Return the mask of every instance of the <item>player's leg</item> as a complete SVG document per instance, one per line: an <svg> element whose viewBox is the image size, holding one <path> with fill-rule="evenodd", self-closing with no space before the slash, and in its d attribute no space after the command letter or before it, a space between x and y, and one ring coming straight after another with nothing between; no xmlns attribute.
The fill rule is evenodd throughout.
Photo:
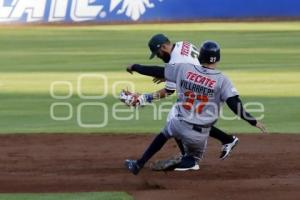
<svg viewBox="0 0 300 200"><path fill-rule="evenodd" d="M199 161L202 159L206 149L207 144L207 140L209 133L209 128L202 128L198 127L196 130L194 126L191 128L193 129L188 131L186 135L182 140L185 147L185 149L186 155L182 158L181 163L178 164L174 170L177 171L198 170L200 169L199 165Z"/></svg>
<svg viewBox="0 0 300 200"><path fill-rule="evenodd" d="M222 147L220 157L221 159L225 159L230 153L233 149L238 143L238 138L235 136L229 135L224 132L221 130L213 126L210 131L209 136L214 138L218 140L222 143Z"/></svg>
<svg viewBox="0 0 300 200"><path fill-rule="evenodd" d="M125 162L125 165L127 169L135 175L137 175L139 172L144 166L151 158L154 155L162 148L169 138L170 138L173 136L168 132L169 128L169 123L171 122L168 122L165 127L160 134L156 136L152 142L146 150L142 156L142 157L137 160L131 160L127 159Z"/></svg>
<svg viewBox="0 0 300 200"><path fill-rule="evenodd" d="M225 132L219 129L214 126L213 125L210 131L209 136L214 138L221 142L222 144L223 145L229 143L233 141L233 136L225 133Z"/></svg>
<svg viewBox="0 0 300 200"><path fill-rule="evenodd" d="M193 125L177 119L173 119L170 128L170 130L175 138L179 138L182 142L185 149L185 154L182 158L180 162L174 166L174 170L181 171L194 170L198 170L199 166L198 162L202 157L205 151L210 128L199 128L199 127L195 129L195 126Z"/></svg>
<svg viewBox="0 0 300 200"><path fill-rule="evenodd" d="M184 146L182 142L182 140L175 138L175 140L177 144L177 145L179 148L182 156L185 155L185 150Z"/></svg>
<svg viewBox="0 0 300 200"><path fill-rule="evenodd" d="M178 113L176 108L176 104L174 104L168 114L167 118L167 122L171 121L172 119L176 117ZM182 157L185 153L185 151L181 140L177 138L175 138L177 145L180 150Z"/></svg>
<svg viewBox="0 0 300 200"><path fill-rule="evenodd" d="M131 160L127 159L125 162L125 165L127 169L135 175L137 175L139 172L144 166L149 159L162 148L167 141L169 139L162 133L160 133L160 134L156 136L152 142L146 150L140 159L136 160Z"/></svg>

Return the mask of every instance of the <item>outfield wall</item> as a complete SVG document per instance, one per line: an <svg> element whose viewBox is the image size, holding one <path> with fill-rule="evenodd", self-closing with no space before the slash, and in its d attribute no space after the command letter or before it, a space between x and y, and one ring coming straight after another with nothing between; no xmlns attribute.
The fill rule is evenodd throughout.
<svg viewBox="0 0 300 200"><path fill-rule="evenodd" d="M94 22L99 23L103 22L107 23L114 22L136 22L159 21L182 21L195 20L218 19L234 19L257 18L300 18L300 0L0 0L0 22L5 23L22 23L39 22L43 23L54 22L70 23L75 22Z"/></svg>

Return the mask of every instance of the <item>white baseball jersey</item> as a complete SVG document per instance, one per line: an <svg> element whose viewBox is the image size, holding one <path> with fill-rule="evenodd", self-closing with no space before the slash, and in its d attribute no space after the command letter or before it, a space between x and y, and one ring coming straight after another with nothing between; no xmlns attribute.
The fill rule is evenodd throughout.
<svg viewBox="0 0 300 200"><path fill-rule="evenodd" d="M199 51L196 46L186 41L182 41L175 43L175 44L174 48L171 53L171 58L169 62L169 64L187 63L199 66L200 64L198 59L199 53ZM176 83L174 83L170 81L166 81L165 86L166 89L171 90L176 90Z"/></svg>

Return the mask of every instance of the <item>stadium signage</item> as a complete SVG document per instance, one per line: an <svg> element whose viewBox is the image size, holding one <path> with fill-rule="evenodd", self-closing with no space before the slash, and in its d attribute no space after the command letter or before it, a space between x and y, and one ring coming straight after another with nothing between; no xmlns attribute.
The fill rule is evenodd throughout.
<svg viewBox="0 0 300 200"><path fill-rule="evenodd" d="M292 0L253 0L249 1L241 0L212 0L208 1L202 0L111 0L0 0L0 23L39 23L58 22L62 23L85 22L133 22L137 21L141 22L166 21L189 21L211 19L231 19L260 18L294 18L299 19L300 15L300 1Z"/></svg>
<svg viewBox="0 0 300 200"><path fill-rule="evenodd" d="M149 0L0 0L0 22L57 22L62 21L75 22L90 21L94 20L99 21L108 17L108 15L124 15L131 20L136 21L145 13L148 8L154 8L155 4ZM162 0L157 1L161 2Z"/></svg>

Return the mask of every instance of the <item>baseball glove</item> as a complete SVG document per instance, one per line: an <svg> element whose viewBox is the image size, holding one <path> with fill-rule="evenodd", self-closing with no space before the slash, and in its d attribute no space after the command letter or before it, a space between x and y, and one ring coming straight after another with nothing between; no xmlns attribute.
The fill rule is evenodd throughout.
<svg viewBox="0 0 300 200"><path fill-rule="evenodd" d="M119 97L120 97L120 101L124 103L128 106L137 107L146 105L147 102L144 95L137 93L131 92L128 90L122 90Z"/></svg>
<svg viewBox="0 0 300 200"><path fill-rule="evenodd" d="M182 156L174 156L168 159L162 160L158 160L150 164L150 168L154 171L167 171L174 170L176 167L181 161Z"/></svg>

